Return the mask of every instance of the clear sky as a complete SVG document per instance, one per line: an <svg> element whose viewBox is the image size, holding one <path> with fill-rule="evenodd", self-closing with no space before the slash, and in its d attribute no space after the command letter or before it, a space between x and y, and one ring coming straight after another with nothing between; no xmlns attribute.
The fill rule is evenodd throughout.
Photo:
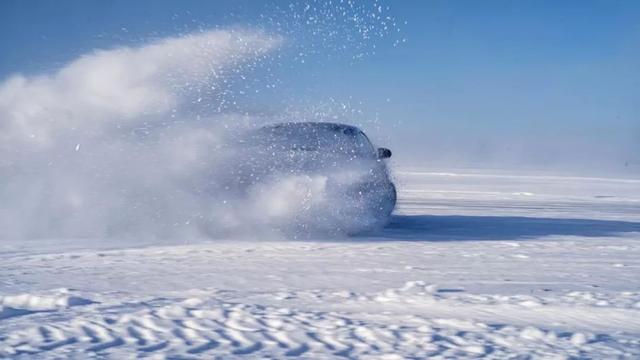
<svg viewBox="0 0 640 360"><path fill-rule="evenodd" d="M319 46L319 38L310 35L315 29L345 25L334 19L302 28L291 25L290 16L300 12L290 8L291 1L23 1L3 0L0 5L0 80L14 73L33 74L49 72L94 49L136 44L208 28L235 26L263 28L267 31L282 32L291 45L287 55L305 52L304 59L286 55L279 60L281 92L272 94L273 107L283 106L288 102L349 101L367 118L376 118L380 125L371 131L373 137L394 149L397 162L444 167L520 167L530 169L640 174L640 1L401 1L355 2L374 11L379 5L397 24L388 35L363 46L338 36ZM305 8L304 2L294 2L295 9ZM342 43L347 45L346 56L340 51ZM361 52L367 53L362 59L352 59ZM375 23L377 32L384 25Z"/></svg>

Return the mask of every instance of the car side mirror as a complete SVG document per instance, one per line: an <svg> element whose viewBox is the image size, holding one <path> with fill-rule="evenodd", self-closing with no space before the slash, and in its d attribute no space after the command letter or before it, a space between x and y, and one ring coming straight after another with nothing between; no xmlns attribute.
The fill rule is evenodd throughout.
<svg viewBox="0 0 640 360"><path fill-rule="evenodd" d="M390 158L392 155L392 151L386 148L378 148L377 151L378 155L378 159L383 159Z"/></svg>

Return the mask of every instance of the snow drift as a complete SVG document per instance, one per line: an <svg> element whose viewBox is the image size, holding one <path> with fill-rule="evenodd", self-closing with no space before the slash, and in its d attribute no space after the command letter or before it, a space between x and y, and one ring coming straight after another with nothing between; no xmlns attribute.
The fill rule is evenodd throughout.
<svg viewBox="0 0 640 360"><path fill-rule="evenodd" d="M310 203L326 208L322 212L330 214L340 200L324 201L325 180L319 177L285 177L275 183L259 184L243 199L225 187L233 177L236 152L226 138L247 123L255 123L247 111L220 111L220 104L234 79L244 79L252 74L251 70L283 42L283 38L258 31L233 29L212 31L165 39L137 48L126 47L96 51L82 56L52 74L37 76L15 75L0 85L0 238L13 239L67 237L129 237L214 236L251 231L257 227L280 228ZM366 219L342 219L323 217L323 220L308 218L304 221L324 221L326 226L347 229L349 225L367 223Z"/></svg>

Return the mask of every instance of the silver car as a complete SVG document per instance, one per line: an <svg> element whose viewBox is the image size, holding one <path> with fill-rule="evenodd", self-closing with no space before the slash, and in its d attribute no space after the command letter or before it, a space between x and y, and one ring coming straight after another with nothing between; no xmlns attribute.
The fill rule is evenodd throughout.
<svg viewBox="0 0 640 360"><path fill-rule="evenodd" d="M396 189L390 177L385 160L391 156L391 150L384 148L375 148L365 134L357 127L343 124L320 122L290 122L270 125L248 131L238 138L240 152L234 178L235 188L247 188L255 185L292 176L300 176L321 177L326 180L326 188L331 200L331 205L324 204L321 209L315 209L313 203L301 210L301 215L296 224L298 228L308 228L313 231L314 225L322 224L323 230L332 230L349 233L363 232L387 224L396 203Z"/></svg>

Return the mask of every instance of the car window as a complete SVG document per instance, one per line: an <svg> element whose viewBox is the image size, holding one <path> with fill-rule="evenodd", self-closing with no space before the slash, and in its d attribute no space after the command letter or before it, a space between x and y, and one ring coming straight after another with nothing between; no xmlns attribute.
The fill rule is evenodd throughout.
<svg viewBox="0 0 640 360"><path fill-rule="evenodd" d="M363 157L370 157L375 156L375 150L373 146L368 138L362 131L358 131L355 138L356 152L358 156Z"/></svg>
<svg viewBox="0 0 640 360"><path fill-rule="evenodd" d="M275 150L293 151L322 152L337 154L342 153L354 158L366 158L375 157L375 149L365 134L361 131L355 128L349 127L337 127L333 128L308 126L282 126L261 128L253 132L245 139L248 145L264 147L270 151Z"/></svg>

